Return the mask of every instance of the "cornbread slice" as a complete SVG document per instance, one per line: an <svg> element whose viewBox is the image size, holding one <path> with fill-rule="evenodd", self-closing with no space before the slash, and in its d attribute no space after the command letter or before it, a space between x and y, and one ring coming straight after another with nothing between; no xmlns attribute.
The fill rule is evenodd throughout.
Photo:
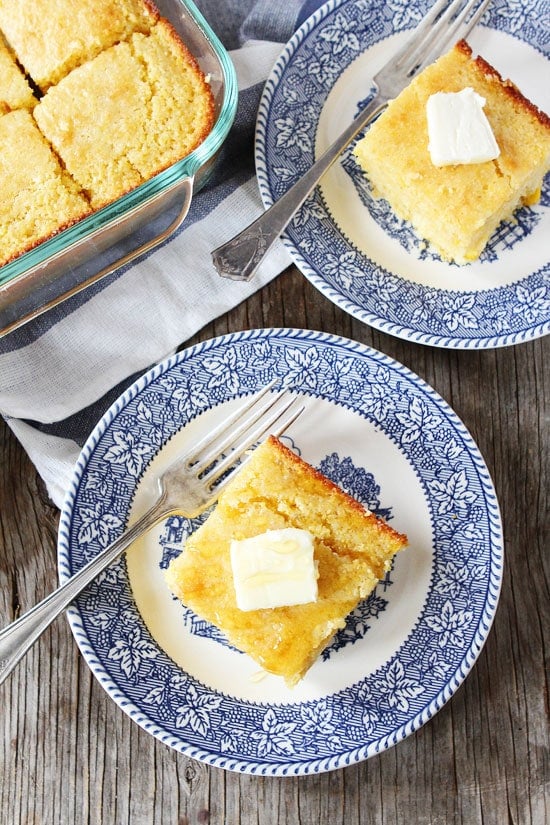
<svg viewBox="0 0 550 825"><path fill-rule="evenodd" d="M91 59L105 49L129 37L134 32L148 32L159 16L158 9L148 0L0 0L0 26L19 61L38 87L43 91L57 82L74 68Z"/></svg>
<svg viewBox="0 0 550 825"><path fill-rule="evenodd" d="M258 447L220 496L217 506L200 528L188 538L184 551L172 561L166 572L167 585L183 603L222 631L233 645L253 658L266 671L283 677L289 686L296 685L337 631L345 625L345 618L374 588L390 567L394 555L406 546L406 537L398 533L287 448L272 435ZM318 565L318 598L314 602L286 607L242 611L237 608L230 556L231 539L239 540L289 526L305 530L313 535L315 560Z"/></svg>
<svg viewBox="0 0 550 825"><path fill-rule="evenodd" d="M0 192L0 264L3 264L36 245L43 240L85 216L91 211L89 205L67 173L62 168L35 123L28 110L20 109L3 115L0 119Z"/></svg>
<svg viewBox="0 0 550 825"><path fill-rule="evenodd" d="M550 165L550 119L525 98L510 80L503 80L499 73L481 57L472 58L472 49L462 40L449 52L419 74L374 123L354 150L359 163L372 185L375 195L386 199L397 216L410 222L420 237L430 242L442 258L463 264L477 259L497 226L523 204L534 204L539 198L543 178ZM484 110L501 152L496 159L482 163L437 167L432 163L428 148L426 105L428 98L437 91L458 92L469 86L486 100Z"/></svg>
<svg viewBox="0 0 550 825"><path fill-rule="evenodd" d="M127 42L119 43L73 71L48 91L34 110L37 123L58 154L67 169L88 196L94 209L104 206L190 153L207 135L213 124L214 108L211 90L197 64L168 21L161 18L148 35L136 33Z"/></svg>
<svg viewBox="0 0 550 825"><path fill-rule="evenodd" d="M0 34L0 115L17 108L32 108L37 101L23 73L17 64L12 54L4 40Z"/></svg>

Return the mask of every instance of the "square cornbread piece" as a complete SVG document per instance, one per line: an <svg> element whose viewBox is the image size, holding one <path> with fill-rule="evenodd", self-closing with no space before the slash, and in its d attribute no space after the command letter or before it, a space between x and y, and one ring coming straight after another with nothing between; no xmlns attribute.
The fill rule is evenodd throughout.
<svg viewBox="0 0 550 825"><path fill-rule="evenodd" d="M217 506L199 529L188 538L183 553L172 561L165 574L169 588L188 607L221 630L233 645L254 659L265 671L283 677L289 686L295 685L304 675L360 600L368 596L390 567L394 555L406 546L406 537L398 533L286 447L272 435L257 448L220 496ZM318 596L316 601L298 605L243 611L237 607L230 555L231 539L239 540L289 527L305 530L313 535L315 561L318 566Z"/></svg>
<svg viewBox="0 0 550 825"><path fill-rule="evenodd" d="M0 33L0 115L18 108L33 108L37 101L24 75Z"/></svg>
<svg viewBox="0 0 550 825"><path fill-rule="evenodd" d="M54 84L76 67L93 58L103 50L129 37L134 32L148 32L160 14L155 6L147 0L0 0L0 27L21 64L37 86L43 91Z"/></svg>
<svg viewBox="0 0 550 825"><path fill-rule="evenodd" d="M500 222L509 218L520 205L535 203L539 198L543 178L550 165L550 119L525 98L511 81L502 79L498 72L481 57L473 58L469 45L462 40L449 52L419 74L373 124L354 150L358 161L372 185L374 196L386 199L397 216L410 222L420 237L430 242L443 259L463 264L477 259ZM458 92L469 86L486 100L484 110L500 150L500 155L494 160L479 163L436 167L432 162L428 147L426 105L429 97L436 92Z"/></svg>
<svg viewBox="0 0 550 825"><path fill-rule="evenodd" d="M37 127L28 110L21 109L3 115L0 119L0 190L2 194L0 201L0 264L3 264L90 213L90 206L68 174L64 170Z"/></svg>
<svg viewBox="0 0 550 825"><path fill-rule="evenodd" d="M212 127L214 116L214 105L211 90L196 62L169 23L161 18L149 35L134 34L128 42L117 44L75 70L48 91L35 109L37 123L70 173L86 193L94 209L102 207L187 155L202 142Z"/></svg>

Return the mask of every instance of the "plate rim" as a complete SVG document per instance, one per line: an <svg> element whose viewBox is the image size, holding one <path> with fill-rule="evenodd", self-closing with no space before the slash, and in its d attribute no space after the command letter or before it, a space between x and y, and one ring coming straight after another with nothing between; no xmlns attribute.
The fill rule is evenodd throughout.
<svg viewBox="0 0 550 825"><path fill-rule="evenodd" d="M550 316L519 330L474 337L466 337L426 332L406 325L397 323L362 306L327 281L323 274L306 259L288 233L288 229L280 235L282 241L298 269L322 294L348 314L375 329L402 339L429 346L452 349L489 349L512 346L540 338L550 333ZM349 4L352 0L328 0L306 19L284 46L267 79L260 99L255 130L255 161L256 175L263 204L267 210L274 202L269 181L269 167L267 144L267 134L273 99L284 73L293 60L301 45L318 26L341 7ZM413 280L409 280L375 264L381 272L434 294L460 296L495 293L494 289L464 292L425 286ZM508 288L519 287L528 279L538 274L545 276L549 261L539 269L506 285ZM343 236L352 250L356 248L332 219L323 195L322 200L325 205L328 217L338 233ZM381 37L377 43L387 38Z"/></svg>
<svg viewBox="0 0 550 825"><path fill-rule="evenodd" d="M91 457L102 438L125 407L161 376L178 364L215 347L226 346L236 341L306 339L315 345L340 346L395 370L428 395L445 414L464 440L471 460L480 476L481 488L494 507L488 519L491 528L489 538L491 569L486 576L486 595L474 635L460 662L435 695L406 723L372 743L359 746L355 749L314 759L263 761L234 757L211 748L206 750L175 736L156 722L127 696L96 655L83 624L79 606L74 604L68 611L70 626L78 646L86 662L108 695L143 729L179 752L213 766L248 774L281 776L314 774L336 769L362 761L393 746L420 728L435 715L454 694L470 672L484 647L497 612L502 584L505 548L499 504L493 482L482 454L466 426L444 398L422 378L398 361L367 345L335 334L302 329L282 327L255 329L221 335L191 346L156 365L130 385L103 415L84 445L78 458L61 513L58 537L58 565L60 581L65 581L71 573L70 532L74 505ZM133 494L125 514L125 520L131 512ZM259 705L271 706L270 702L258 702ZM163 441L158 450L163 449L167 441Z"/></svg>

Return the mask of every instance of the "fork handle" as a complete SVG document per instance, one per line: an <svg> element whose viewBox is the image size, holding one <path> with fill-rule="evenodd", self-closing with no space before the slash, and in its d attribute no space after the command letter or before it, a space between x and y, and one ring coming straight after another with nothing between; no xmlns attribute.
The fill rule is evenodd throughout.
<svg viewBox="0 0 550 825"><path fill-rule="evenodd" d="M213 263L220 275L238 281L248 281L252 278L261 262L275 241L282 233L293 216L329 168L361 130L386 106L388 101L377 92L374 97L352 122L297 182L293 185L271 206L262 215L236 236L212 252Z"/></svg>
<svg viewBox="0 0 550 825"><path fill-rule="evenodd" d="M54 620L100 573L124 553L135 539L160 519L164 514L161 506L163 499L151 508L130 528L111 544L92 559L75 574L43 600L18 619L9 625L0 632L0 685L34 643Z"/></svg>

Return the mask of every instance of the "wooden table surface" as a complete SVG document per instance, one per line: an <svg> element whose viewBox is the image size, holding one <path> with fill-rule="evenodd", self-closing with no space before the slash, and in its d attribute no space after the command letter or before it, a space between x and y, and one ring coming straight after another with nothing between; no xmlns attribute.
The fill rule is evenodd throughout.
<svg viewBox="0 0 550 825"><path fill-rule="evenodd" d="M550 822L548 688L545 655L549 648L549 587L550 575L548 536L550 339L489 351L441 350L411 343L374 331L333 306L292 267L263 290L201 331L190 343L230 331L273 326L306 327L350 337L382 351L409 367L437 390L466 424L489 466L501 507L505 534L506 560L502 595L492 631L472 672L450 701L428 724L393 748L361 764L321 775L280 779L251 777L205 766L171 750L138 727L105 693L78 652L65 616L58 618L0 689L2 739L0 773L0 825L128 825L234 825L309 825L426 824L543 825ZM56 536L58 515L32 465L4 422L0 424L0 627L30 607L56 586Z"/></svg>

